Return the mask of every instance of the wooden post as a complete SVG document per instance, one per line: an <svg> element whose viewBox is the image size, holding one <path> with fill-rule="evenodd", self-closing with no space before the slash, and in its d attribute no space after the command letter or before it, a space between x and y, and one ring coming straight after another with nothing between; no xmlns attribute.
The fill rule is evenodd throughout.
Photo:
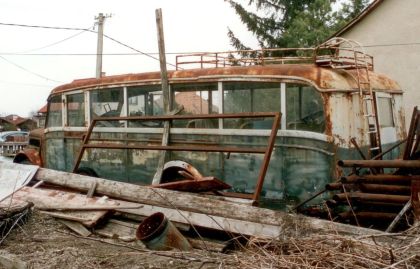
<svg viewBox="0 0 420 269"><path fill-rule="evenodd" d="M171 106L170 98L168 77L166 65L166 61L165 48L163 26L162 13L162 9L156 9L156 19L158 38L159 56L160 62L161 78L162 92L163 102L164 114L168 114L170 110L170 104ZM167 151L165 150L161 152L159 159L156 173L153 179L152 184L159 184L160 182L164 165L168 157ZM162 145L164 146L168 145L169 140L170 126L171 125L170 121L164 121L164 129L162 139Z"/></svg>

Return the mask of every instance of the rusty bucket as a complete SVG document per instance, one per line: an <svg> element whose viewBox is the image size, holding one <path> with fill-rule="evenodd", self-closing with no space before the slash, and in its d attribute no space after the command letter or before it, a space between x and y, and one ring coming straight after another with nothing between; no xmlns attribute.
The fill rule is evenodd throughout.
<svg viewBox="0 0 420 269"><path fill-rule="evenodd" d="M145 244L147 248L154 250L166 250L177 249L186 251L192 248L188 241L171 222L167 219L163 213L157 212L148 217L141 222L136 231L136 238L140 240Z"/></svg>

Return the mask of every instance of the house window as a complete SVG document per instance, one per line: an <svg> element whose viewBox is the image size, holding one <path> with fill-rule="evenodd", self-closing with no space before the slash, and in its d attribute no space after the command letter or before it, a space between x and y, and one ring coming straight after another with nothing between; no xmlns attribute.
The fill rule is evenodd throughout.
<svg viewBox="0 0 420 269"><path fill-rule="evenodd" d="M60 95L56 95L58 96L54 96L49 100L48 109L48 117L47 126L50 127L61 127L62 125L62 96Z"/></svg>

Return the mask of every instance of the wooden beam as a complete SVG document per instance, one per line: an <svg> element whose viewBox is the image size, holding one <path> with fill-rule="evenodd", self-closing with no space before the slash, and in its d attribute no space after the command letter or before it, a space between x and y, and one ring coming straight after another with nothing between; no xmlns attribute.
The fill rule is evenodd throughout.
<svg viewBox="0 0 420 269"><path fill-rule="evenodd" d="M166 59L164 37L163 25L162 10L157 8L155 12L156 16L156 20L158 39L159 55L161 75L161 80L163 103L164 113L167 114L169 113L171 104L170 99L169 84L167 71L166 64ZM166 150L160 152L157 170L153 180L152 184L159 184L161 179L162 174L164 165L168 158L168 154ZM162 145L164 146L168 145L169 141L170 129L171 121L164 121L164 129L162 139Z"/></svg>
<svg viewBox="0 0 420 269"><path fill-rule="evenodd" d="M97 183L96 193L120 199L157 207L161 209L163 208L187 212L191 214L195 213L210 218L220 217L218 223L224 219L230 219L247 222L251 226L255 224L264 224L277 229L281 233L295 231L300 227L305 227L305 231L318 233L336 231L343 234L357 234L359 235L374 234L378 232L370 229L362 228L298 215L240 204L220 200L189 193L153 188L115 181L81 175L41 168L40 168L35 176L36 179L43 180L48 183L83 191L87 191L95 180Z"/></svg>

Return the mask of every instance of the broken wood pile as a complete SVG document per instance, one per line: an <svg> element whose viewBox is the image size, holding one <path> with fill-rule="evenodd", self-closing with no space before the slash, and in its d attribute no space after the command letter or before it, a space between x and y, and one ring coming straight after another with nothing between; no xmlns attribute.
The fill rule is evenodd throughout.
<svg viewBox="0 0 420 269"><path fill-rule="evenodd" d="M196 194L136 185L47 169L38 168L33 178L38 183L31 187L22 186L4 201L7 205L19 202L34 203L34 208L45 214L60 219L62 223L80 235L88 237L92 233L129 242L136 240L136 229L141 220L157 212L161 212L181 230L192 232L197 237L198 231L204 229L221 232L230 237L234 236L276 238L297 234L302 235L322 232L329 233L333 230L341 234L376 234L373 230L350 226L338 223L275 211L227 201L222 197L215 198ZM27 166L18 164L7 164L16 171ZM85 193L95 194L89 198Z"/></svg>
<svg viewBox="0 0 420 269"><path fill-rule="evenodd" d="M135 253L150 253L150 255L163 255L162 252L149 251L141 247L130 245L139 242L136 238L136 230L141 220L157 212L162 212L186 235L191 236L191 230L201 234L204 228L212 233L222 232L229 235L233 242L242 243L241 251L231 255L215 258L208 253L195 261L201 262L200 268L210 268L205 266L208 262L221 268L228 263L230 268L342 268L398 268L417 268L420 261L417 255L420 245L417 232L411 235L404 233L393 235L358 227L274 211L226 201L222 197L214 198L206 196L151 187L147 187L39 168L33 178L37 183L31 186L16 186L17 191L2 202L7 206L14 205L20 202L32 203L36 211L55 218L77 234L74 238L84 239L120 247L126 247ZM220 252L226 249L228 243L221 241L207 241L201 235L195 239L188 237L188 241L195 248L207 251ZM193 257L194 253L188 254L171 252L166 255L173 259ZM393 245L383 237L391 238L391 236L399 236L398 245ZM15 255L12 261L17 259L31 265L31 261ZM23 165L12 164L16 171ZM96 236L106 237L111 239L101 239Z"/></svg>

